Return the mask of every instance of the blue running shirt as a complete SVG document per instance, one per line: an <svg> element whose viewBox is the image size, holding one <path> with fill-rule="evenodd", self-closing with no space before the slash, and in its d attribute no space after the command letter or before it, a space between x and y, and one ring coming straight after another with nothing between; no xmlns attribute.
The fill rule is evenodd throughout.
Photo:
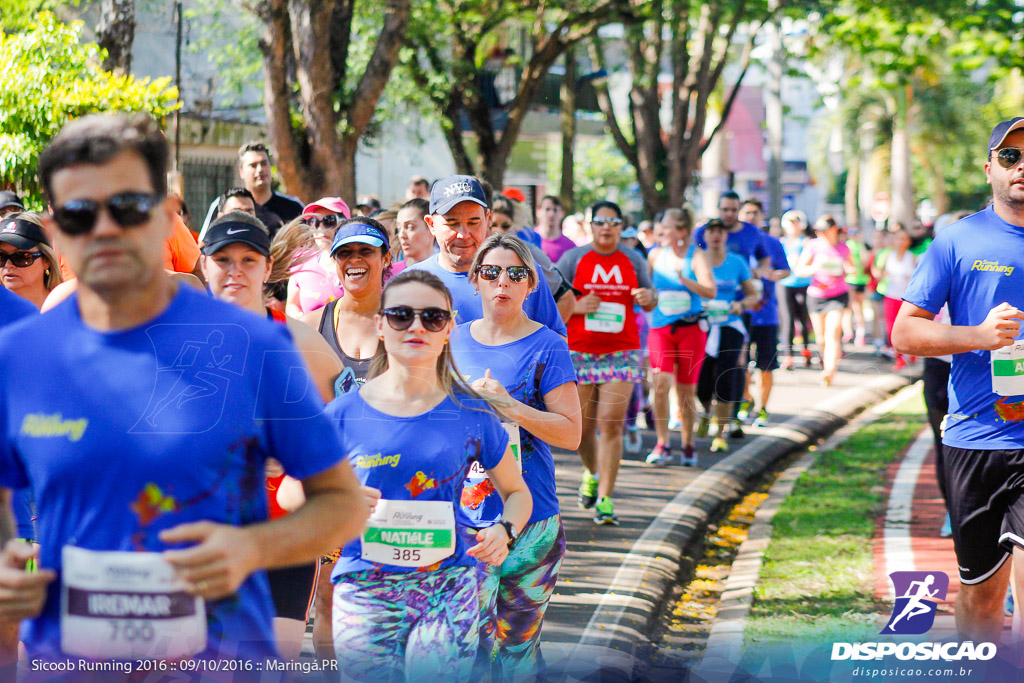
<svg viewBox="0 0 1024 683"><path fill-rule="evenodd" d="M26 317L33 317L39 315L39 311L34 304L5 288L0 287L0 329ZM33 523L34 512L31 492L28 488L15 490L13 495L12 506L17 524L17 534L19 538L30 539L36 539L35 527Z"/></svg>
<svg viewBox="0 0 1024 683"><path fill-rule="evenodd" d="M484 400L459 396L460 407L449 397L427 412L412 417L398 417L376 410L363 399L359 391L352 391L337 398L329 404L327 412L341 428L342 453L347 457L361 483L381 490L383 500L424 502L439 501L451 502L455 513L455 553L430 569L476 565L476 559L466 554L468 520L459 512L462 487L473 461L477 461L486 469L492 469L502 460L508 444L508 436L497 416ZM390 565L362 559L362 541L358 538L344 547L332 573L333 583L343 582L345 574L374 570L387 573L413 572L427 568Z"/></svg>
<svg viewBox="0 0 1024 683"><path fill-rule="evenodd" d="M741 256L746 260L752 259L756 262L770 255L763 241L764 233L757 226L741 221L743 227L735 232L729 232L726 243L726 249ZM707 245L704 239L704 232L705 228L702 224L694 233L693 240L701 249L707 249Z"/></svg>
<svg viewBox="0 0 1024 683"><path fill-rule="evenodd" d="M473 321L483 317L481 301L477 291L468 279L468 273L454 273L443 268L438 262L438 253L408 268L425 270L439 277L451 293L453 310L458 324ZM524 310L529 318L546 326L561 336L567 336L566 326L559 313L552 293L546 279L541 276L536 287L527 297L524 303Z"/></svg>
<svg viewBox="0 0 1024 683"><path fill-rule="evenodd" d="M670 266L670 255L671 247L660 247L654 261L651 276L652 286L658 291L658 304L651 314L651 328L665 327L684 317L695 315L701 312L703 299L691 291L679 281L679 273ZM692 265L693 254L698 247L692 242L684 257L681 270L684 277L696 280Z"/></svg>
<svg viewBox="0 0 1024 683"><path fill-rule="evenodd" d="M726 257L718 267L712 267L717 290L715 300L705 301L705 309L708 313L708 320L710 324L727 325L741 320L740 316L730 312L726 315L723 311L728 309L728 304L743 299L742 282L751 278L751 271L744 258L732 252L726 252Z"/></svg>
<svg viewBox="0 0 1024 683"><path fill-rule="evenodd" d="M771 326L779 324L778 311L775 282L762 278L763 290L761 307L751 312L751 326ZM770 267L774 270L785 270L790 268L784 247L778 239L768 234L762 234L764 243L770 255L771 260Z"/></svg>
<svg viewBox="0 0 1024 683"><path fill-rule="evenodd" d="M268 520L268 504L264 481L265 459L275 457L290 475L302 479L326 470L339 461L338 436L298 351L292 346L285 327L181 285L167 308L150 322L127 330L100 332L83 324L76 295L46 314L21 322L0 333L0 352L7 358L32 348L36 376L53 381L20 382L7 373L0 375L0 486L19 488L31 485L39 510L40 567L57 570L40 617L22 623L22 636L31 658L62 659L59 621L62 548L67 544L91 550L162 551L169 547L158 539L159 532L181 524L205 520L241 526ZM250 576L233 596L207 604L208 648L198 657L276 657L272 621L275 613L264 572Z"/></svg>
<svg viewBox="0 0 1024 683"><path fill-rule="evenodd" d="M1024 228L1004 222L990 207L943 229L922 257L903 297L906 301L935 314L948 302L950 324L957 326L976 326L983 322L991 309L1003 302L1024 309ZM966 449L1024 449L1024 395L1000 396L993 391L991 355L989 351L973 351L954 355L949 383L949 406L943 444Z"/></svg>
<svg viewBox="0 0 1024 683"><path fill-rule="evenodd" d="M564 384L577 381L566 341L546 328L541 328L524 338L511 343L494 346L484 345L473 338L470 329L471 322L459 326L451 338L451 347L459 372L468 383L480 378L490 369L492 377L502 384L513 398L538 410L545 411L544 394ZM554 465L549 444L520 427L523 476L533 497L533 509L529 522L539 521L559 513L559 507L556 493ZM480 482L465 482L462 493L463 509L475 527L485 527L499 521L504 505L488 478Z"/></svg>

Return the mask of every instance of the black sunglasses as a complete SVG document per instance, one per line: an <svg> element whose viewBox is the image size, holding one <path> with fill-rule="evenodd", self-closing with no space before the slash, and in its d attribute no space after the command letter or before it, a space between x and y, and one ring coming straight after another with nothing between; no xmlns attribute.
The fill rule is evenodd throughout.
<svg viewBox="0 0 1024 683"><path fill-rule="evenodd" d="M95 226L101 210L106 210L114 221L122 228L137 227L147 222L162 198L156 194L141 192L123 192L101 202L89 199L72 200L53 209L53 216L61 231L69 235L82 235L91 231Z"/></svg>
<svg viewBox="0 0 1024 683"><path fill-rule="evenodd" d="M608 225L613 227L620 226L624 223L622 218L593 218L590 223L595 226L599 226Z"/></svg>
<svg viewBox="0 0 1024 683"><path fill-rule="evenodd" d="M451 319L451 311L435 307L429 307L421 309L416 309L403 305L386 308L381 311L387 320L391 328L397 331L403 331L409 329L417 316L426 330L433 332L439 332L446 326Z"/></svg>
<svg viewBox="0 0 1024 683"><path fill-rule="evenodd" d="M495 265L479 265L476 270L478 275L485 280L490 281L496 281L500 276L503 269L507 272L510 281L518 283L528 279L530 272L530 268L523 266L512 266L505 268Z"/></svg>
<svg viewBox="0 0 1024 683"><path fill-rule="evenodd" d="M29 266L44 255L40 252L35 252L18 252L10 253L0 252L0 268L5 268L8 262L19 268L24 268Z"/></svg>
<svg viewBox="0 0 1024 683"><path fill-rule="evenodd" d="M336 229L340 223L344 218L335 214L324 216L308 216L301 219L302 224L315 228Z"/></svg>
<svg viewBox="0 0 1024 683"><path fill-rule="evenodd" d="M996 151L996 159L1000 166L1005 169L1009 169L1015 167L1020 161L1024 152L1022 149L1013 147L1004 147Z"/></svg>

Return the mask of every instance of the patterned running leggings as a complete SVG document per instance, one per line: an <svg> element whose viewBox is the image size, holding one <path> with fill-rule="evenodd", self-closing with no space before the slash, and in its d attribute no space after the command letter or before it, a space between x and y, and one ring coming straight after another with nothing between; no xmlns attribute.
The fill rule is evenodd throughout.
<svg viewBox="0 0 1024 683"><path fill-rule="evenodd" d="M566 547L565 534L560 515L556 515L527 525L502 565L497 567L481 563L477 565L477 574L480 584L480 641L476 665L481 672L490 669L495 680L532 680L545 668L540 646L541 627L548 603L555 586Z"/></svg>
<svg viewBox="0 0 1024 683"><path fill-rule="evenodd" d="M332 619L334 644L342 680L396 683L402 681L466 681L470 679L478 642L478 591L474 567L454 567L436 571L387 574L362 572L346 575L334 587Z"/></svg>

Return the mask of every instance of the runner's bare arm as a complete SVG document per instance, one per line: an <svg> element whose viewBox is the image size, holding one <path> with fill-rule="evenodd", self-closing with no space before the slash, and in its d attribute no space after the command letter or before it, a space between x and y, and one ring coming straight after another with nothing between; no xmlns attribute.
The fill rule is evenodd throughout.
<svg viewBox="0 0 1024 683"><path fill-rule="evenodd" d="M891 336L894 349L900 353L926 357L954 354L977 350L992 350L1013 344L1015 338L1019 333L1021 326L1020 320L1024 320L1024 312L1005 302L991 309L983 322L977 326L961 326L945 325L934 321L935 314L905 301L899 310Z"/></svg>
<svg viewBox="0 0 1024 683"><path fill-rule="evenodd" d="M304 360L318 388L325 403L329 403L335 396L334 383L342 371L343 367L340 360L320 334L306 323L289 317L287 325L296 346L302 354Z"/></svg>
<svg viewBox="0 0 1024 683"><path fill-rule="evenodd" d="M691 264L696 280L685 278L680 271L679 278L680 282L692 292L705 299L714 299L717 293L717 287L714 278L713 271L703 250L695 250L691 260Z"/></svg>
<svg viewBox="0 0 1024 683"><path fill-rule="evenodd" d="M162 532L159 538L166 543L197 543L187 549L166 551L163 556L175 567L190 591L208 600L219 599L232 594L251 573L260 569L287 566L308 562L333 549L343 545L361 532L373 503L363 490L347 462L340 462L327 470L301 480L307 501L294 512L276 520L240 527L206 521L184 524Z"/></svg>
<svg viewBox="0 0 1024 683"><path fill-rule="evenodd" d="M56 576L52 570L39 570L33 573L25 572L25 566L29 559L36 556L36 550L29 544L14 539L16 532L16 525L11 505L11 489L0 487L0 560L0 620L16 622L22 619L35 617L41 612L46 594L46 587Z"/></svg>
<svg viewBox="0 0 1024 683"><path fill-rule="evenodd" d="M549 445L569 450L576 450L580 443L582 432L582 415L578 393L575 383L568 382L551 390L544 394L546 411L536 409L521 402L510 396L504 386L490 376L490 369L483 377L474 381L471 386L494 406L503 415Z"/></svg>

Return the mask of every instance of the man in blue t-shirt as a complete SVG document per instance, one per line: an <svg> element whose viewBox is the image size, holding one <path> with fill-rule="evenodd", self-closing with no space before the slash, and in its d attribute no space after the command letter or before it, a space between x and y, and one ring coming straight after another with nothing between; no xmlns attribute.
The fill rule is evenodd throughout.
<svg viewBox="0 0 1024 683"><path fill-rule="evenodd" d="M725 226L728 234L726 246L729 251L736 253L752 264L755 276L761 276L770 269L770 255L763 242L762 233L758 226L739 219L740 205L739 195L735 191L729 190L721 194L718 207L721 219ZM694 240L701 249L708 249L704 238L705 226L701 225L694 234Z"/></svg>
<svg viewBox="0 0 1024 683"><path fill-rule="evenodd" d="M1019 340L1024 301L1024 117L998 123L991 134L984 168L993 192L993 205L942 230L921 259L908 287L892 333L892 345L900 353L922 356L953 355L941 461L936 467L946 492L961 583L955 606L958 630L962 639L998 642L1003 623L1003 600L1011 573L1011 552L1017 562L1024 563L1024 411L1024 341ZM944 325L934 319L946 304L951 324ZM1024 585L1018 579L1016 595L1024 595Z"/></svg>
<svg viewBox="0 0 1024 683"><path fill-rule="evenodd" d="M454 175L436 181L431 189L429 214L424 217L440 251L429 258L409 268L426 270L438 276L451 292L453 309L459 324L482 318L481 301L475 289L468 281L469 270L479 247L490 234L491 214L484 189L475 177L464 175ZM531 319L545 325L563 337L567 336L567 330L545 278L540 278L536 287L527 297L524 303L524 310Z"/></svg>
<svg viewBox="0 0 1024 683"><path fill-rule="evenodd" d="M77 294L47 314L22 321L0 333L0 354L11 359L31 348L35 375L30 383L11 373L0 375L0 603L0 620L25 620L21 635L30 659L58 663L80 657L109 660L212 658L263 661L277 656L272 626L274 611L263 569L308 562L357 535L368 516L369 505L341 451L339 436L283 327L177 284L162 269L163 245L172 228L174 211L166 196L167 143L154 121L145 115L93 115L68 123L41 155L38 169L54 215L46 219L60 251L79 278ZM293 513L269 523L264 470L269 457L302 482L307 501ZM27 573L24 566L35 554L30 546L11 539L10 489L31 487L38 507L39 572Z"/></svg>

